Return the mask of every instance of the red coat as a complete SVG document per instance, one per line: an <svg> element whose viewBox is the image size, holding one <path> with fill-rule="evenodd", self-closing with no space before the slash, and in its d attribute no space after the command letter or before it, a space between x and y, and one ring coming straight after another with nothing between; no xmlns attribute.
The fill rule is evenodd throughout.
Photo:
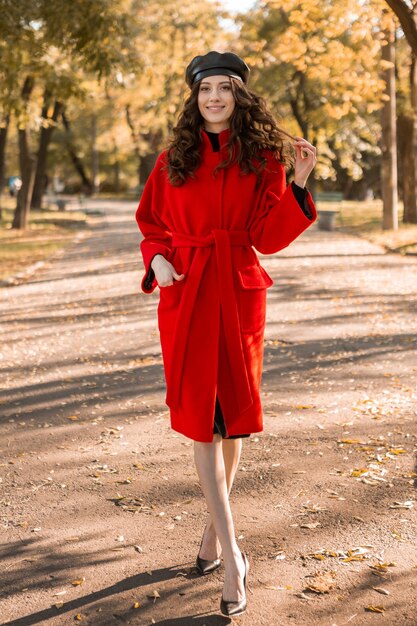
<svg viewBox="0 0 417 626"><path fill-rule="evenodd" d="M162 254L172 263L178 273L186 274L184 280L160 289L158 320L167 387L166 402L170 409L172 428L192 439L205 442L212 442L216 393L219 399L228 435L259 432L263 427L260 395L265 319L266 290L273 282L261 265L253 248L264 254L272 254L286 247L316 220L316 211L310 194L306 197L314 218L308 220L295 199L291 186L286 187L284 167L267 151L268 164L259 187L255 188L256 174L242 175L237 164L213 174L214 167L225 155L225 144L230 132L228 128L220 133L221 152L214 152L207 134L203 132L202 161L193 178L189 178L183 186L175 187L169 183L166 170L161 169L166 161L166 151L160 155L144 189L136 214L138 225L144 237L141 247L146 273L142 283L142 290L149 293L155 289L156 281L149 285L149 267L154 254Z"/></svg>

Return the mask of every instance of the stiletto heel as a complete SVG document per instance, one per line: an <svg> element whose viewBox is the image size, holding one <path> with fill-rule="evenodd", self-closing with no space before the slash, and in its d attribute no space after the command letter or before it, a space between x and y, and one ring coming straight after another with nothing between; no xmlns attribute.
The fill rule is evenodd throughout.
<svg viewBox="0 0 417 626"><path fill-rule="evenodd" d="M202 537L197 558L195 567L200 575L206 575L211 573L220 567L221 563L220 557L214 560L209 560L203 559L199 556L203 541L204 537L204 532Z"/></svg>
<svg viewBox="0 0 417 626"><path fill-rule="evenodd" d="M247 584L247 576L249 569L249 562L245 554L242 551L242 556L245 564L244 587L244 596L242 600L238 601L225 601L222 596L220 605L220 609L223 615L228 616L236 616L241 614L245 612L247 605L247 596L246 592Z"/></svg>

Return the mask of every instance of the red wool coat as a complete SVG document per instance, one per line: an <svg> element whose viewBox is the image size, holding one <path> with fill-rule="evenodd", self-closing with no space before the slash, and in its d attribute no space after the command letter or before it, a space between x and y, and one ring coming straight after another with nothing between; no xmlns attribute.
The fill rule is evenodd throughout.
<svg viewBox="0 0 417 626"><path fill-rule="evenodd" d="M150 264L155 254L161 254L173 264L177 272L185 275L184 280L160 289L158 320L167 388L166 402L170 409L172 428L192 439L205 442L212 442L216 394L221 407L228 435L259 432L263 427L260 395L265 319L266 289L274 283L260 264L254 249L263 254L272 254L286 247L316 220L317 215L310 193L307 199L313 218L308 220L295 198L291 186L286 187L284 168L270 152L265 152L268 162L259 187L255 188L256 174L242 175L237 164L213 173L214 168L227 154L226 143L230 132L228 128L220 133L220 152L214 152L207 134L203 131L202 161L193 178L189 178L183 186L175 187L170 184L163 166L166 162L166 152L161 153L144 189L136 214L137 223L143 235L141 249L146 273L142 283L143 292L151 293L157 282L149 283Z"/></svg>

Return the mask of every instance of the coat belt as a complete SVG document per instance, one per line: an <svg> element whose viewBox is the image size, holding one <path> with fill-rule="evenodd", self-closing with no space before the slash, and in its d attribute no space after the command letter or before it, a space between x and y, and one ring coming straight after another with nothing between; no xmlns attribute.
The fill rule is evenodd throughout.
<svg viewBox="0 0 417 626"><path fill-rule="evenodd" d="M231 246L251 246L249 235L247 231L232 231L215 229L208 236L200 237L172 232L172 247L193 247L197 248L185 279L183 293L180 306L178 312L173 342L173 352L175 365L172 364L168 381L166 403L174 410L178 410L180 402L180 393L184 362L189 335L189 330L195 303L203 273L213 248L215 248L220 304L227 352L230 364L235 392L240 413L250 407L253 401L243 349L233 275Z"/></svg>

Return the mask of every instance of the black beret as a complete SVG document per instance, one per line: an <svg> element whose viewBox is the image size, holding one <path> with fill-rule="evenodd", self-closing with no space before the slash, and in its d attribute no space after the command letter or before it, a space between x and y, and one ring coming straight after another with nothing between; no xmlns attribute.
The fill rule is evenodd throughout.
<svg viewBox="0 0 417 626"><path fill-rule="evenodd" d="M203 56L195 56L186 68L186 82L190 87L196 82L207 76L220 75L232 76L239 79L245 83L247 83L249 76L250 69L243 60L238 56L231 52L220 53L216 51L211 51Z"/></svg>

